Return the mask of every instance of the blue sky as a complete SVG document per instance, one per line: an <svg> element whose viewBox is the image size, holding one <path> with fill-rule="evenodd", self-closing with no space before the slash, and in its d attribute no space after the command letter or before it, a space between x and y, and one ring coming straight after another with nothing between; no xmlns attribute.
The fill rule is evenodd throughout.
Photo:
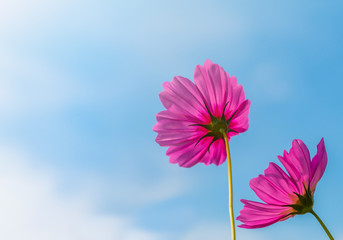
<svg viewBox="0 0 343 240"><path fill-rule="evenodd" d="M343 54L342 40L343 4L339 1L219 1L152 1L89 1L4 0L0 6L0 154L0 206L1 238L12 240L32 239L99 240L169 240L173 239L188 240L228 239L229 227L227 204L227 164L218 167L199 165L187 170L168 163L165 151L154 142L156 135L152 130L155 121L155 114L164 109L158 98L163 83L178 75L192 79L195 66L209 59L221 65L244 86L246 95L251 101L250 130L232 139L231 146L234 186L234 209L236 217L242 207L240 198L257 199L247 182L264 171L270 161L278 162L276 156L289 149L293 139L300 138L308 145L312 157L321 138L325 138L329 161L325 175L317 186L314 208L337 239L343 239L342 220L343 207L339 200L343 198L341 150L343 146L342 136L343 101L340 97L343 86L342 76ZM312 216L305 214L267 228L254 230L238 230L238 239L256 240L275 239L325 239L324 232Z"/></svg>

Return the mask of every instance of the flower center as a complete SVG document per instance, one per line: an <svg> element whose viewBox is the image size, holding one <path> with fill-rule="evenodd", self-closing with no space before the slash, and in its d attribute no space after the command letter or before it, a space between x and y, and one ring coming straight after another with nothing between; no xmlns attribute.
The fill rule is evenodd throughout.
<svg viewBox="0 0 343 240"><path fill-rule="evenodd" d="M295 204L291 205L288 206L290 206L295 210L296 210L295 214L304 214L309 212L312 211L313 204L314 202L312 194L310 190L310 186L309 185L307 189L304 185L305 189L305 193L304 195L300 195L296 193L294 193L298 196L298 200Z"/></svg>
<svg viewBox="0 0 343 240"><path fill-rule="evenodd" d="M225 120L224 118L224 122L222 119L214 118L210 124L209 123L207 128L213 136L219 138L223 138L223 134L227 133L229 128L228 129L228 124Z"/></svg>
<svg viewBox="0 0 343 240"><path fill-rule="evenodd" d="M224 137L223 134L227 134L229 132L236 132L236 131L229 128L229 124L233 117L236 113L237 111L233 113L231 117L227 120L225 118L225 110L227 106L228 103L225 104L222 115L220 118L214 117L205 103L205 105L211 119L211 122L208 124L193 124L189 126L200 126L208 130L208 133L203 136L199 139L195 145L196 145L203 139L207 137L212 137L212 140L208 147L208 151L213 143L217 140L219 139L223 139L224 141Z"/></svg>

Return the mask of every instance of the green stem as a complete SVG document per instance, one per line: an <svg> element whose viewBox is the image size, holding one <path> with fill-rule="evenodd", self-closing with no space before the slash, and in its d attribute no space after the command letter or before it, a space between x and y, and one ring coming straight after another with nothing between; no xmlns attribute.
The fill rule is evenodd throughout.
<svg viewBox="0 0 343 240"><path fill-rule="evenodd" d="M330 240L334 240L333 236L331 234L323 222L316 213L312 210L311 209L310 213L313 214L318 221L321 225L330 239Z"/></svg>
<svg viewBox="0 0 343 240"><path fill-rule="evenodd" d="M232 177L231 162L230 151L227 136L225 132L223 132L223 135L226 147L228 164L228 177L229 195L229 208L231 227L231 239L234 240L236 239L235 228L234 216L233 209L233 194Z"/></svg>

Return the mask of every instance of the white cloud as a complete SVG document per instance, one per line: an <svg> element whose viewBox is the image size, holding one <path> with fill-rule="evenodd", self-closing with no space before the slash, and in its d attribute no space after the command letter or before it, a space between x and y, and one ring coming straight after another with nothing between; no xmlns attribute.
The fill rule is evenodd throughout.
<svg viewBox="0 0 343 240"><path fill-rule="evenodd" d="M10 30L11 28L15 28L21 25L21 28L24 30L25 27L32 27L32 23L39 23L39 19L46 17L51 16L52 11L53 12L57 13L61 6L64 1L56 1L34 0L30 1L20 0L3 0L0 4L0 29L5 29Z"/></svg>
<svg viewBox="0 0 343 240"><path fill-rule="evenodd" d="M10 240L20 240L24 239L29 240L98 240L112 240L116 239L125 240L160 240L161 236L145 231L139 229L133 225L132 220L125 218L98 212L96 203L91 195L79 194L75 194L71 197L67 197L58 192L58 182L56 176L53 172L40 169L34 166L34 162L24 155L19 153L17 149L12 149L1 147L0 152L0 222L1 227L0 238Z"/></svg>
<svg viewBox="0 0 343 240"><path fill-rule="evenodd" d="M9 115L30 112L37 110L43 110L47 111L61 107L73 103L76 99L81 98L82 92L83 92L80 84L76 84L76 81L65 73L58 69L55 69L33 58L26 58L22 56L16 55L7 51L0 51L0 111L2 115Z"/></svg>
<svg viewBox="0 0 343 240"><path fill-rule="evenodd" d="M7 0L0 3L0 33L2 40L11 45L28 41L35 42L43 41L65 43L66 39L77 38L82 41L94 40L99 43L125 47L136 53L141 53L146 58L157 55L160 60L161 55L168 53L172 55L177 51L177 56L189 48L210 42L214 43L229 37L231 42L227 45L234 50L235 45L249 33L250 26L242 15L237 14L233 5L229 7L205 1L187 2L179 0L168 3L154 0L144 1L136 0L127 2L119 1L51 1L35 0L30 2L23 0Z"/></svg>
<svg viewBox="0 0 343 240"><path fill-rule="evenodd" d="M230 232L230 227L229 223L225 224L221 222L214 223L212 222L207 222L209 223L205 223L199 224L192 229L184 235L181 239L182 240L200 240L221 239L230 239L229 236ZM236 227L236 235L237 239L246 240L264 240L265 236L260 233L258 233Z"/></svg>
<svg viewBox="0 0 343 240"><path fill-rule="evenodd" d="M171 199L184 194L189 187L190 184L184 181L185 179L182 177L178 178L177 174L170 178L166 177L155 179L153 183L143 183L138 181L134 182L131 180L126 181L124 186L121 181L116 184L111 184L115 191L115 197L114 201L126 206L133 207L131 206L138 207L144 205L149 205Z"/></svg>
<svg viewBox="0 0 343 240"><path fill-rule="evenodd" d="M229 233L227 229L228 226L223 225L225 224L220 223L216 224L211 223L209 224L200 224L189 231L180 239L183 240L199 240L220 239L229 239Z"/></svg>
<svg viewBox="0 0 343 240"><path fill-rule="evenodd" d="M123 36L117 41L125 42L130 34L130 40L141 42L142 38L135 38L144 36L153 40L154 37L163 36L173 37L176 41L182 41L189 36L200 36L205 39L219 33L219 36L226 34L224 30L232 30L228 33L233 36L245 31L246 24L241 16L233 11L238 7L231 4L229 6L211 3L206 1L190 2L178 0L167 3L154 0L143 1L135 0L129 2L115 1L100 1L96 2L92 1L53 1L35 0L28 2L24 0L6 0L1 2L0 7L0 27L17 30L24 30L29 27L31 30L49 24L55 24L55 27L61 27L67 22L71 23L71 27L78 26L87 26L89 30L95 30L99 32L112 27L112 31L108 33L118 36ZM176 32L182 34L181 36L173 36ZM227 10L233 10L229 14ZM156 36L151 36L152 32ZM203 33L208 33L208 35L203 35ZM94 25L90 25L93 21Z"/></svg>

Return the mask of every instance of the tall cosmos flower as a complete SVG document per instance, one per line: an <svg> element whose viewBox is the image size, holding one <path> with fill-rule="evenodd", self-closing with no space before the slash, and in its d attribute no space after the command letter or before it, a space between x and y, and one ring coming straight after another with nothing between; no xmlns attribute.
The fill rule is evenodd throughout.
<svg viewBox="0 0 343 240"><path fill-rule="evenodd" d="M213 64L210 60L206 60L204 66L199 65L195 67L194 78L195 84L188 79L180 76L174 77L172 81L163 83L164 90L159 95L160 99L166 110L159 112L156 116L157 122L152 129L158 133L156 141L159 145L168 147L167 154L171 163L177 163L182 167L191 167L200 162L206 165L212 164L219 165L225 161L227 154L225 149L224 134L226 134L228 141L233 136L246 131L249 125L248 113L249 113L250 100L246 100L242 85L237 84L237 80L234 76L230 77L219 64Z"/></svg>
<svg viewBox="0 0 343 240"><path fill-rule="evenodd" d="M251 180L249 185L256 194L264 203L257 202L246 200L241 200L245 205L236 219L244 223L238 227L253 229L265 227L280 221L283 221L298 214L312 213L321 224L331 240L333 239L324 224L317 215L313 212L314 194L316 186L323 175L327 164L327 155L323 138L317 146L317 153L311 161L309 150L303 142L297 139L292 141L292 146L288 154L285 149L283 156L277 156L287 172L286 174L277 164L271 162L268 167L264 172L264 175L259 175L258 177Z"/></svg>

